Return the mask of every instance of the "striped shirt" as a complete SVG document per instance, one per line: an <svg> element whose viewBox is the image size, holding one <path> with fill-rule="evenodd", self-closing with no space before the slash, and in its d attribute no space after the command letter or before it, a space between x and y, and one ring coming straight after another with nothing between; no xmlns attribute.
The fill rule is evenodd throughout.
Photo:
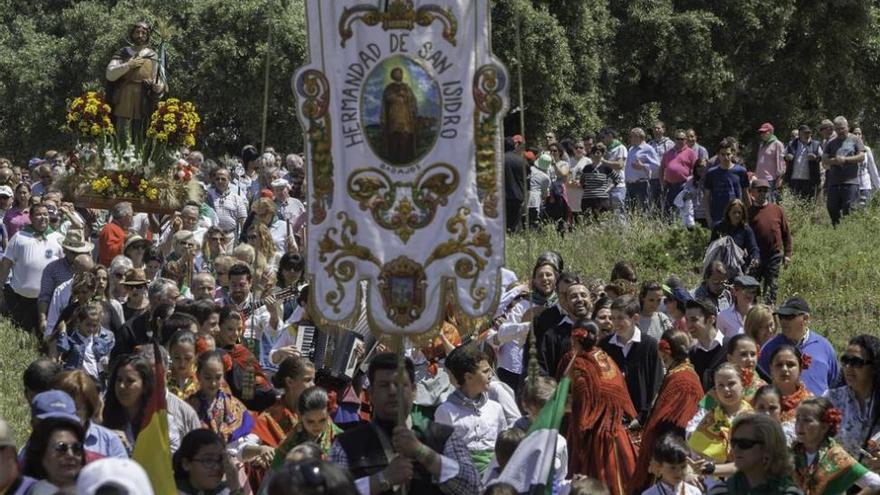
<svg viewBox="0 0 880 495"><path fill-rule="evenodd" d="M616 184L622 181L619 174L607 166L603 165L596 167L591 164L584 167L581 173L581 185L583 189L583 194L582 198L599 199L609 198L609 190Z"/></svg>

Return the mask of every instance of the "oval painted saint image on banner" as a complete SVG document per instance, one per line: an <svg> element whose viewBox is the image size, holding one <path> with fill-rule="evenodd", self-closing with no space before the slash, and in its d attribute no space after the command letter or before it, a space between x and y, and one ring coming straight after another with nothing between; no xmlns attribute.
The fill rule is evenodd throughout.
<svg viewBox="0 0 880 495"><path fill-rule="evenodd" d="M361 104L362 120L369 145L373 152L386 163L394 165L407 165L423 157L435 145L441 122L441 96L439 86L427 70L416 61L403 55L395 55L384 60L373 68L363 87Z"/></svg>

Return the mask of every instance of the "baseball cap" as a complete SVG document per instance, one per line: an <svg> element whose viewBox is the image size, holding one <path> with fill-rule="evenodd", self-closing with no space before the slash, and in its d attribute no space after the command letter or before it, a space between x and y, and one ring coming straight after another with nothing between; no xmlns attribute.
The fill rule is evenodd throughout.
<svg viewBox="0 0 880 495"><path fill-rule="evenodd" d="M765 188L769 188L770 186L768 181L764 179L755 179L750 183L751 188L755 188L755 189L764 187Z"/></svg>
<svg viewBox="0 0 880 495"><path fill-rule="evenodd" d="M801 132L812 132L812 131L809 125L805 124L801 124L798 128L798 131Z"/></svg>
<svg viewBox="0 0 880 495"><path fill-rule="evenodd" d="M144 469L136 462L130 459L114 458L103 458L87 464L80 472L77 478L76 493L82 495L94 495L101 488L113 487L118 488L129 495L154 495L150 481Z"/></svg>
<svg viewBox="0 0 880 495"><path fill-rule="evenodd" d="M2 185L1 187L0 185L0 196L6 196L11 197L13 196L13 192L11 187L6 185Z"/></svg>
<svg viewBox="0 0 880 495"><path fill-rule="evenodd" d="M51 390L37 394L33 399L31 405L31 418L41 420L51 418L69 419L77 423L81 423L74 400L67 393L60 390Z"/></svg>
<svg viewBox="0 0 880 495"><path fill-rule="evenodd" d="M771 134L774 130L774 128L772 124L768 122L766 122L762 124L758 130L758 132L771 132Z"/></svg>
<svg viewBox="0 0 880 495"><path fill-rule="evenodd" d="M775 313L779 315L791 315L810 314L810 307L804 299L798 297L794 297L786 300L783 305L778 308Z"/></svg>
<svg viewBox="0 0 880 495"><path fill-rule="evenodd" d="M739 275L734 279L733 283L735 287L748 288L759 288L760 286L759 282L753 277L748 275Z"/></svg>
<svg viewBox="0 0 880 495"><path fill-rule="evenodd" d="M675 301L683 306L686 306L688 302L692 300L693 298L689 292L685 289L681 287L677 287L667 291L668 296Z"/></svg>

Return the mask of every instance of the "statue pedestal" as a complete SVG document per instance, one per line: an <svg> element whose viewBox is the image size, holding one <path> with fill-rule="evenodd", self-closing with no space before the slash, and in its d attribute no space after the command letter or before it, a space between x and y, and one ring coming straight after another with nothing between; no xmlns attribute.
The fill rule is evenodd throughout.
<svg viewBox="0 0 880 495"><path fill-rule="evenodd" d="M93 209L111 210L118 202L130 202L135 212L151 213L162 215L171 215L177 211L179 207L158 204L160 202L147 200L143 198L129 197L110 197L86 195L80 195L74 199L75 206Z"/></svg>

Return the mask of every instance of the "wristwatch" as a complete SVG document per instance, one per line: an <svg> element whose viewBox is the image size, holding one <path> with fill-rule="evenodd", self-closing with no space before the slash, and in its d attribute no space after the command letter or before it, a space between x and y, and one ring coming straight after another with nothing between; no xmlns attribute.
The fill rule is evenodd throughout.
<svg viewBox="0 0 880 495"><path fill-rule="evenodd" d="M710 461L708 461L703 467L701 471L701 474L706 475L710 475L714 473L716 469L716 466L714 462Z"/></svg>
<svg viewBox="0 0 880 495"><path fill-rule="evenodd" d="M377 473L377 480L380 486L380 492L385 492L391 490L393 486L392 485L385 476L384 470Z"/></svg>

